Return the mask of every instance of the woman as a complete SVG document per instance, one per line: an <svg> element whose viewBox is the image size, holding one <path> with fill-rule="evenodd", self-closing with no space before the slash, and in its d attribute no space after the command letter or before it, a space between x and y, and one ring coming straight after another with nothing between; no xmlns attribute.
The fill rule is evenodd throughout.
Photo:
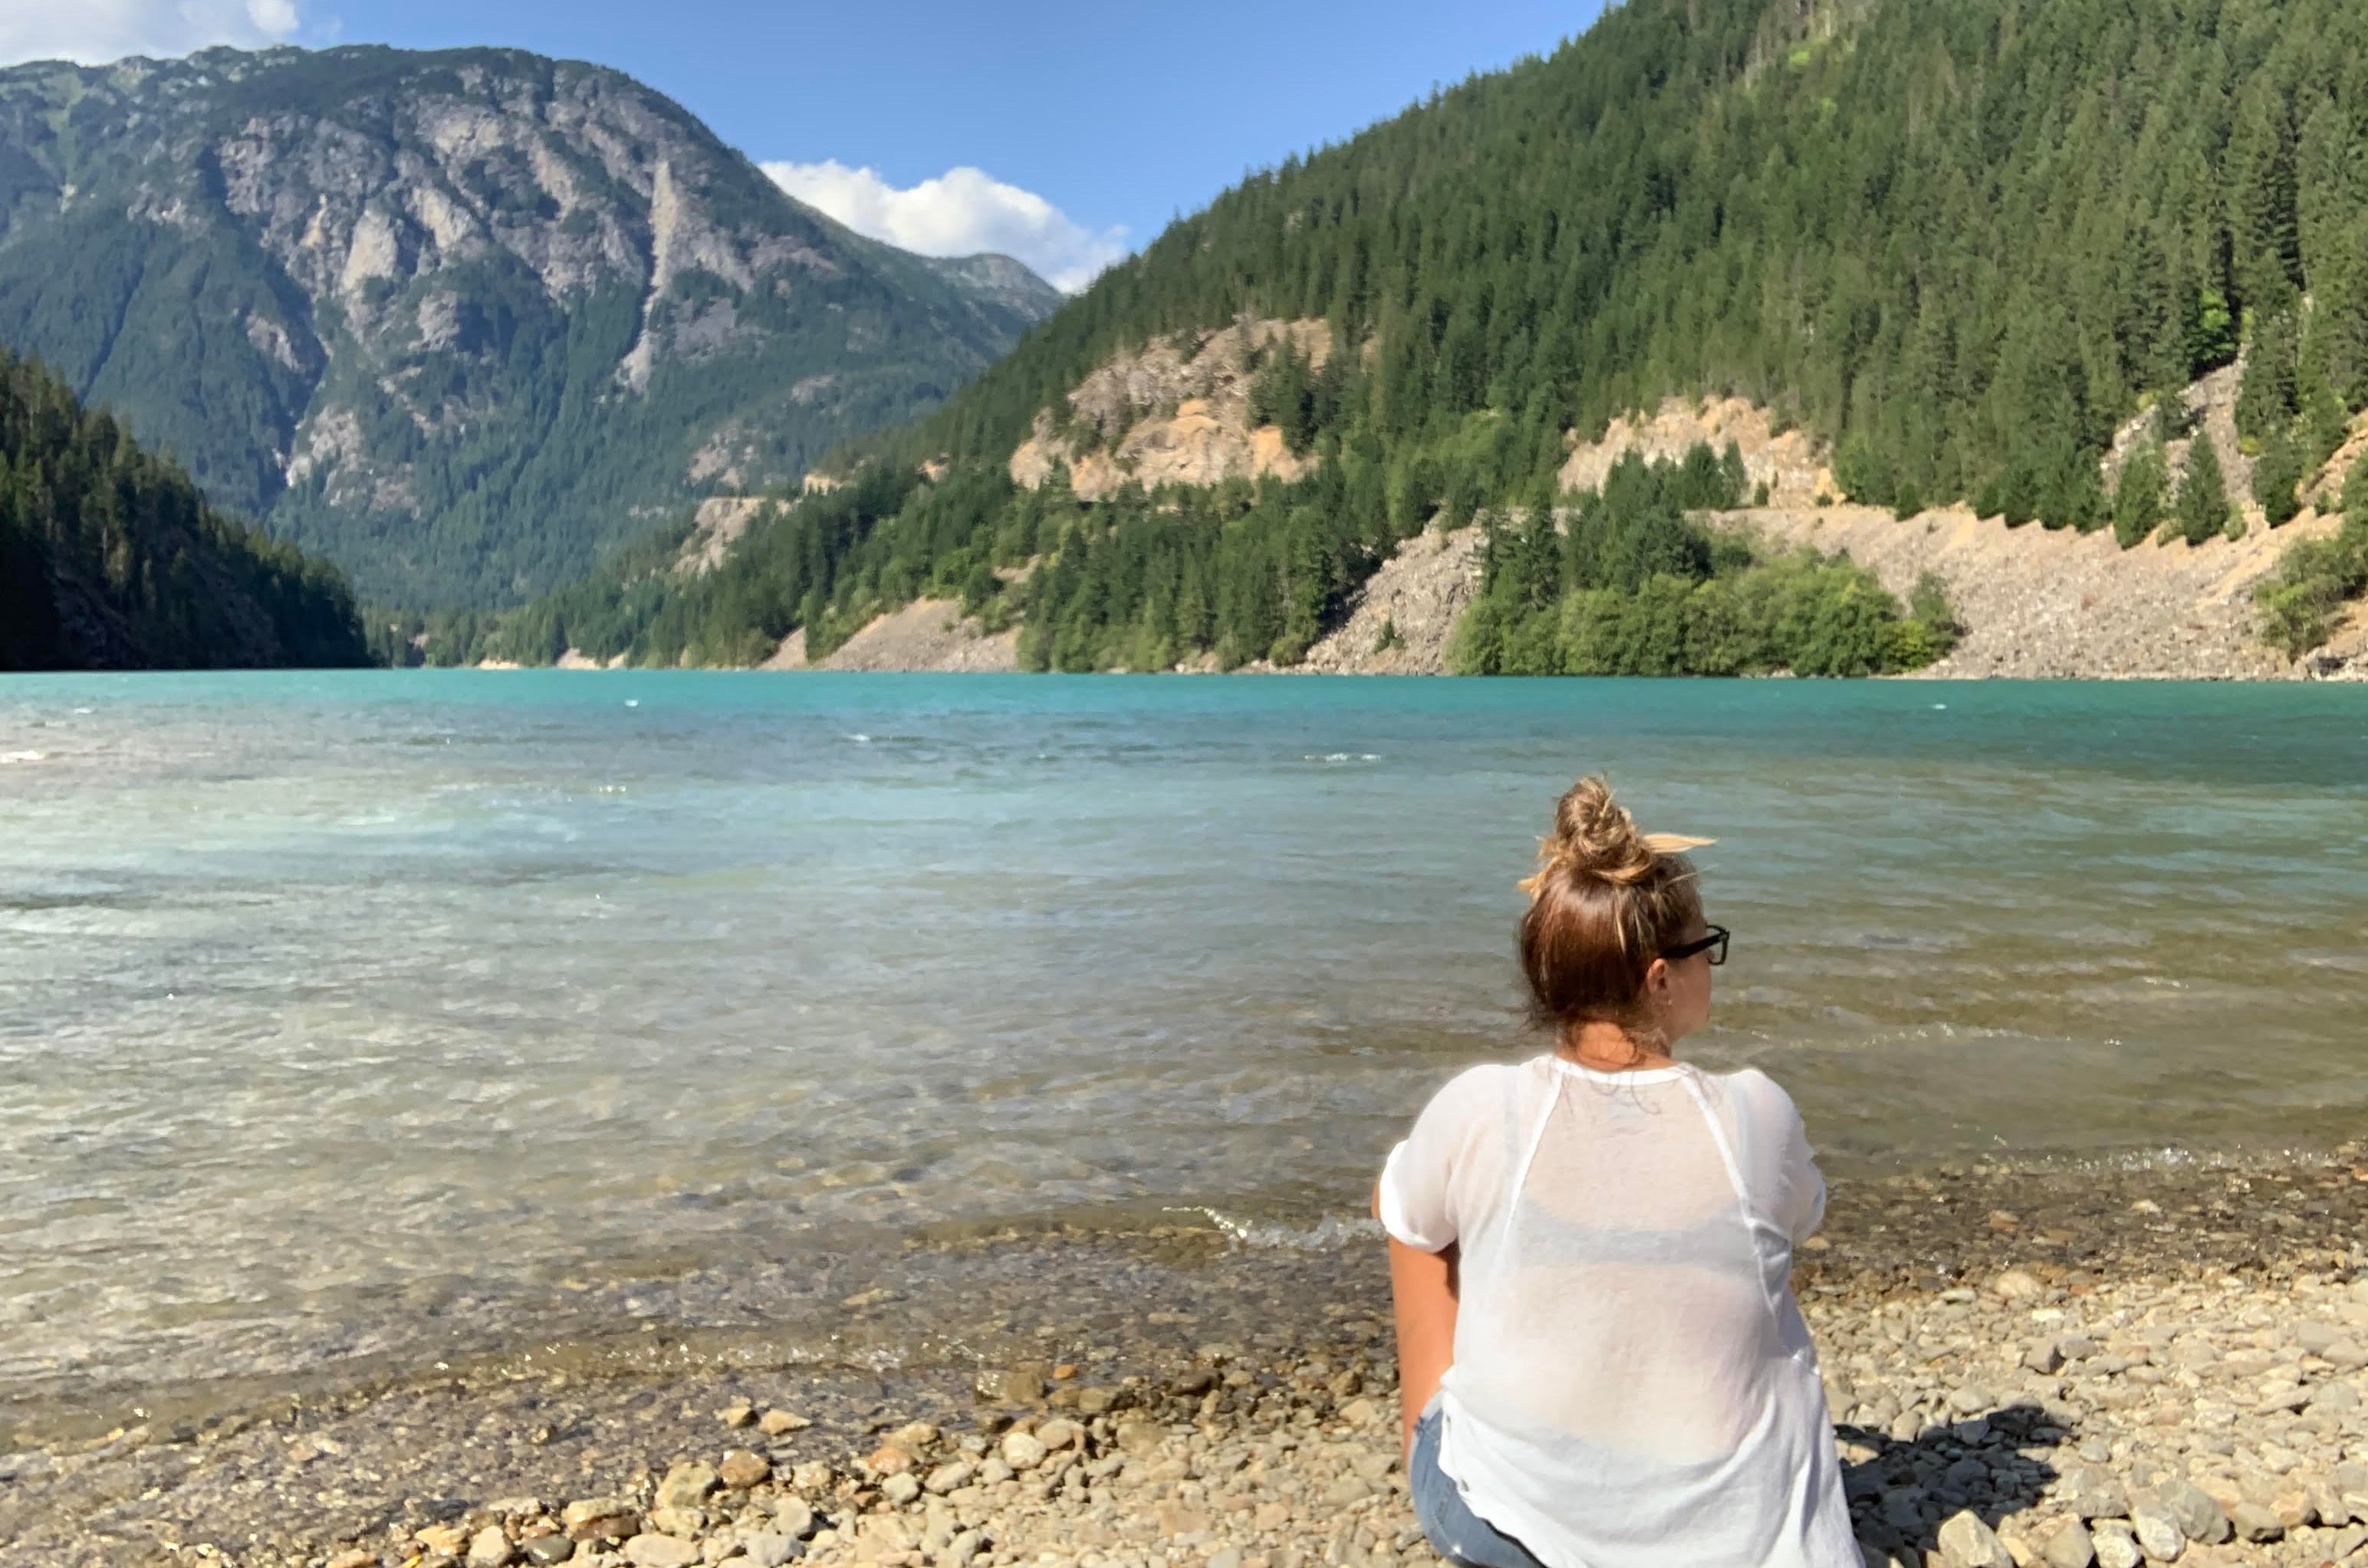
<svg viewBox="0 0 2368 1568"><path fill-rule="evenodd" d="M1674 1059L1676 1044L1705 1023L1728 933L1704 922L1693 869L1681 852L1708 841L1641 835L1600 779L1585 779L1562 797L1520 929L1519 949L1536 1022L1552 1032L1555 1049L1523 1064L1474 1067L1440 1089L1386 1161L1374 1207L1389 1234L1409 1472L1416 1508L1434 1547L1452 1562L1487 1568L1860 1568L1814 1349L1788 1283L1792 1251L1820 1221L1825 1192L1796 1110L1782 1089L1757 1070L1713 1075Z"/></svg>

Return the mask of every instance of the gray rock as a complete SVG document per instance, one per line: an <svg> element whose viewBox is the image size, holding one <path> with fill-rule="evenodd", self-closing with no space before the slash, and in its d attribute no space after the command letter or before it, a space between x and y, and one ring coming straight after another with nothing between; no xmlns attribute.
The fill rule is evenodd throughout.
<svg viewBox="0 0 2368 1568"><path fill-rule="evenodd" d="M1205 1568L1241 1568L1243 1555L1237 1549L1227 1547L1212 1555L1207 1561Z"/></svg>
<svg viewBox="0 0 2368 1568"><path fill-rule="evenodd" d="M1373 1494L1381 1489L1363 1477L1351 1472L1339 1478L1324 1494L1325 1502L1335 1506L1347 1506Z"/></svg>
<svg viewBox="0 0 2368 1568"><path fill-rule="evenodd" d="M1006 1369L985 1369L977 1373L973 1381L973 1392L980 1400L1008 1403L1029 1403L1042 1398L1044 1382L1041 1369L1027 1364Z"/></svg>
<svg viewBox="0 0 2368 1568"><path fill-rule="evenodd" d="M2117 1533L2099 1533L2092 1539L2097 1568L2139 1568L2143 1561L2143 1553L2133 1537Z"/></svg>
<svg viewBox="0 0 2368 1568"><path fill-rule="evenodd" d="M2237 1534L2245 1540L2257 1543L2274 1541L2283 1538L2286 1528L2273 1509L2248 1499L2238 1503L2231 1515L2230 1521Z"/></svg>
<svg viewBox="0 0 2368 1568"><path fill-rule="evenodd" d="M743 1490L760 1484L771 1477L772 1462L765 1456L747 1449L731 1449L723 1456L715 1471L723 1486Z"/></svg>
<svg viewBox="0 0 2368 1568"><path fill-rule="evenodd" d="M1954 1514L1941 1526L1938 1540L1942 1568L2016 1568L2012 1556L1987 1525L1976 1515L1969 1510Z"/></svg>
<svg viewBox="0 0 2368 1568"><path fill-rule="evenodd" d="M1884 1494L1879 1512L1884 1522L1904 1534L1912 1534L1924 1527L1923 1509L1924 1495L1920 1489L1913 1487L1894 1488Z"/></svg>
<svg viewBox="0 0 2368 1568"><path fill-rule="evenodd" d="M1971 1496L1976 1488L1987 1488L1989 1476L1989 1469L1981 1460L1967 1456L1950 1464L1942 1474L1942 1485L1964 1495Z"/></svg>
<svg viewBox="0 0 2368 1568"><path fill-rule="evenodd" d="M985 1537L981 1529L973 1528L962 1532L954 1537L940 1558L941 1568L966 1568L985 1547Z"/></svg>
<svg viewBox="0 0 2368 1568"><path fill-rule="evenodd" d="M2131 1494L2128 1515L2137 1541L2149 1559L2158 1562L2174 1562L2184 1550L2187 1541L2183 1530L2161 1499L2155 1494L2141 1492Z"/></svg>
<svg viewBox="0 0 2368 1568"><path fill-rule="evenodd" d="M693 1461L673 1465L658 1484L655 1498L655 1507L691 1509L699 1508L710 1494L718 1489L721 1480L715 1469L703 1463Z"/></svg>
<svg viewBox="0 0 2368 1568"><path fill-rule="evenodd" d="M890 1503L899 1506L908 1506L922 1494L922 1483L908 1472L900 1472L887 1478L882 1486L882 1494Z"/></svg>
<svg viewBox="0 0 2368 1568"><path fill-rule="evenodd" d="M689 1568L701 1561L701 1551L696 1543L675 1537L644 1533L635 1536L625 1543L624 1558L636 1568Z"/></svg>
<svg viewBox="0 0 2368 1568"><path fill-rule="evenodd" d="M2185 1478L2174 1477L2163 1481L2154 1491L2187 1540L2215 1545L2229 1539L2233 1523L2218 1503L2200 1487Z"/></svg>
<svg viewBox="0 0 2368 1568"><path fill-rule="evenodd" d="M1005 1436L1000 1446L1001 1459L1015 1471L1023 1472L1033 1469L1042 1464L1048 1451L1045 1444L1031 1433L1015 1431Z"/></svg>
<svg viewBox="0 0 2368 1568"><path fill-rule="evenodd" d="M1954 1390L1948 1398L1951 1408L1962 1415L1972 1416L1980 1415L1995 1407L1998 1402L1991 1391L1979 1385L1966 1385Z"/></svg>
<svg viewBox="0 0 2368 1568"><path fill-rule="evenodd" d="M1205 1393L1215 1386L1218 1375L1208 1367L1195 1367L1179 1372L1168 1381L1167 1387L1170 1392L1189 1396L1198 1396Z"/></svg>
<svg viewBox="0 0 2368 1568"><path fill-rule="evenodd" d="M801 1498L791 1496L777 1500L773 1509L775 1528L779 1532L803 1540L815 1531L817 1522L811 1507Z"/></svg>
<svg viewBox="0 0 2368 1568"><path fill-rule="evenodd" d="M2120 1478L2097 1464L2079 1464L2069 1467L2059 1479L2053 1491L2056 1499L2085 1520L2124 1517L2127 1511L2127 1497Z"/></svg>
<svg viewBox="0 0 2368 1568"><path fill-rule="evenodd" d="M2037 1542L2040 1559L2049 1568L2090 1568L2095 1560L2094 1545L2089 1531L2077 1516L2066 1516L2058 1518L2040 1535Z"/></svg>
<svg viewBox="0 0 2368 1568"><path fill-rule="evenodd" d="M580 1540L598 1537L620 1539L632 1535L639 1528L639 1511L630 1500L611 1496L580 1499L566 1506L561 1517L567 1535Z"/></svg>
<svg viewBox="0 0 2368 1568"><path fill-rule="evenodd" d="M934 1468L924 1482L925 1489L933 1494L943 1495L967 1484L976 1472L976 1466L968 1460L956 1460Z"/></svg>
<svg viewBox="0 0 2368 1568"><path fill-rule="evenodd" d="M791 1535L770 1532L757 1532L740 1538L743 1553L760 1568L776 1568L803 1554L803 1543Z"/></svg>
<svg viewBox="0 0 2368 1568"><path fill-rule="evenodd" d="M1146 1456L1157 1450L1167 1435L1165 1428L1156 1423L1144 1420L1131 1420L1119 1423L1114 1436L1120 1448L1129 1455Z"/></svg>
<svg viewBox="0 0 2368 1568"><path fill-rule="evenodd" d="M705 1529L709 1518L704 1509L659 1506L651 1509L644 1517L643 1522L644 1532L660 1533L689 1539L695 1538Z"/></svg>
<svg viewBox="0 0 2368 1568"><path fill-rule="evenodd" d="M2034 1343L2027 1349L2021 1361L2025 1368L2044 1375L2055 1373L2066 1363L2058 1340L2047 1339Z"/></svg>
<svg viewBox="0 0 2368 1568"><path fill-rule="evenodd" d="M572 1538L563 1534L532 1537L519 1544L519 1551L526 1561L541 1568L570 1561L575 1555L577 1544Z"/></svg>

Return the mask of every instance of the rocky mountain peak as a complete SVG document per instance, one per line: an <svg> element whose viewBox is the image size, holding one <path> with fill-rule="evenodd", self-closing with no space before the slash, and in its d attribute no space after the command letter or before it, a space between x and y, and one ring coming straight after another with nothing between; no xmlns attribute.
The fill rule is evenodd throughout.
<svg viewBox="0 0 2368 1568"><path fill-rule="evenodd" d="M367 595L419 603L494 602L556 582L699 486L695 467L746 485L792 478L832 440L932 403L1000 353L1060 297L1007 256L928 261L860 237L789 197L679 106L618 71L502 49L414 52L360 45L321 51L209 50L185 59L80 67L47 62L0 72L0 343L42 355L84 395L113 403L143 437L175 449L215 497L346 562Z"/></svg>

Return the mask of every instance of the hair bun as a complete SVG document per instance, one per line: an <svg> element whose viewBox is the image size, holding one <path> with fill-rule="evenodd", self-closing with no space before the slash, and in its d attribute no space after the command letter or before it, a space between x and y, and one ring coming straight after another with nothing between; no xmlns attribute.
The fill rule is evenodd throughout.
<svg viewBox="0 0 2368 1568"><path fill-rule="evenodd" d="M1616 801L1608 781L1600 775L1584 778L1571 787L1557 801L1554 834L1541 841L1539 873L1520 884L1533 894L1546 875L1558 870L1622 886L1633 885L1649 877L1667 856L1708 845L1712 840L1670 835L1639 833L1629 812Z"/></svg>

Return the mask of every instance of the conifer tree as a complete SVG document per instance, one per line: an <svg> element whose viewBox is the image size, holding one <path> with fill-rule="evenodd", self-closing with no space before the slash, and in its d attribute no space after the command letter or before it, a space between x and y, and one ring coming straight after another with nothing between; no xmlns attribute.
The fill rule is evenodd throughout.
<svg viewBox="0 0 2368 1568"><path fill-rule="evenodd" d="M2163 519L2166 483L2164 460L2159 445L2149 439L2129 454L2123 464L2114 497L2112 518L2116 540L2125 551L2150 538Z"/></svg>
<svg viewBox="0 0 2368 1568"><path fill-rule="evenodd" d="M2235 411L2239 435L2250 439L2265 441L2286 427L2297 411L2296 369L2299 342L2297 310L2291 304L2269 312L2259 318L2246 358L2245 371Z"/></svg>
<svg viewBox="0 0 2368 1568"><path fill-rule="evenodd" d="M2283 306L2302 283L2297 179L2293 130L2283 97L2274 82L2258 78L2241 103L2230 150L2229 165L2234 181L2230 209L2237 220L2236 262L2246 307L2264 312Z"/></svg>
<svg viewBox="0 0 2368 1568"><path fill-rule="evenodd" d="M2236 517L2227 494L2224 472L2215 445L2208 431L2198 430L2190 447L2187 470L2180 488L2174 510L2180 536L2192 546L2226 532Z"/></svg>

